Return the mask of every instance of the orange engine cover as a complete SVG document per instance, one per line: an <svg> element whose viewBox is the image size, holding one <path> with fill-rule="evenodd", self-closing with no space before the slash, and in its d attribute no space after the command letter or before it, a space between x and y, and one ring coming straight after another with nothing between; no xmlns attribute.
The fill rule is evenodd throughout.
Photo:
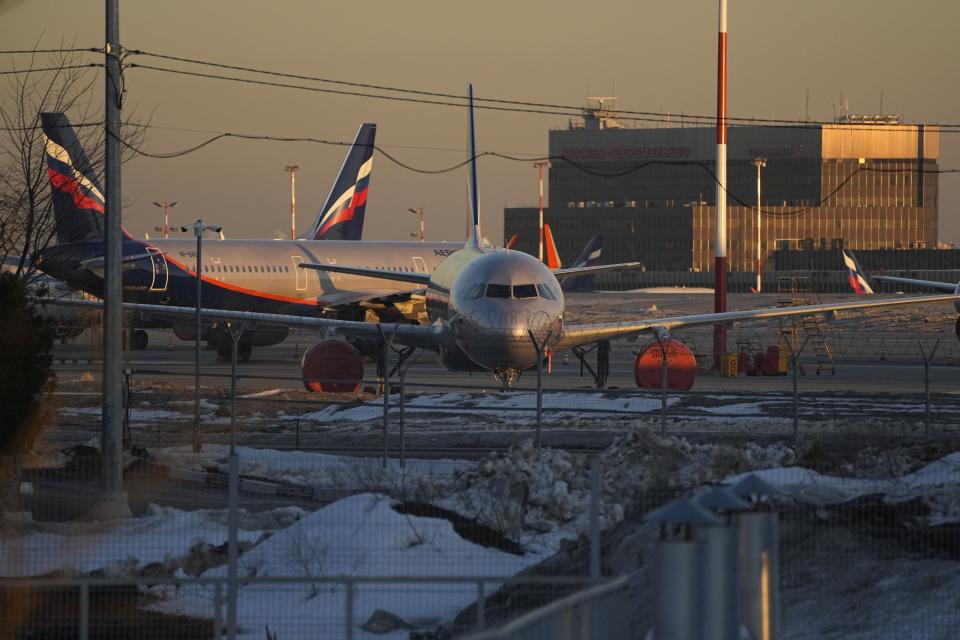
<svg viewBox="0 0 960 640"><path fill-rule="evenodd" d="M356 348L343 340L329 339L315 344L305 352L301 363L304 386L308 391L339 393L355 393L359 390L364 371L362 357Z"/></svg>
<svg viewBox="0 0 960 640"><path fill-rule="evenodd" d="M674 339L666 341L667 363L667 388L686 391L692 387L695 379L696 369L696 360L691 351L682 343ZM663 351L658 341L652 341L643 348L638 355L635 364L635 379L638 387L657 389L661 388L663 364Z"/></svg>

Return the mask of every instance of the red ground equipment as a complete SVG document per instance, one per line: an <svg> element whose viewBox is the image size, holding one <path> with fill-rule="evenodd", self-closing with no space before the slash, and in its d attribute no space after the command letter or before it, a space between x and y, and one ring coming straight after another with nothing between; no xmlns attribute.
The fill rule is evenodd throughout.
<svg viewBox="0 0 960 640"><path fill-rule="evenodd" d="M693 354L684 344L677 340L672 339L665 341L667 357L667 388L686 391L692 387L695 379L696 369L696 360ZM663 350L659 342L655 340L646 345L638 354L635 364L635 379L638 387L657 389L661 388L663 360Z"/></svg>
<svg viewBox="0 0 960 640"><path fill-rule="evenodd" d="M304 386L308 391L336 393L354 393L359 391L364 371L362 357L356 348L342 340L328 339L315 344L305 352L301 363Z"/></svg>

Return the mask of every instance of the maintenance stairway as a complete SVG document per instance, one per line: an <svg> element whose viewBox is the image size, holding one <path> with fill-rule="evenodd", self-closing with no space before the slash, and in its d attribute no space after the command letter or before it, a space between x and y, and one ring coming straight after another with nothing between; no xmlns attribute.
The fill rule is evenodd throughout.
<svg viewBox="0 0 960 640"><path fill-rule="evenodd" d="M819 319L817 315L807 315L799 318L780 320L780 331L782 339L797 357L801 374L805 374L805 368L799 361L800 352L807 347L817 361L816 375L828 370L832 375L836 373L832 352L828 343ZM792 276L778 278L778 306L799 306L812 304L809 278ZM816 293L817 303L822 302ZM804 339L800 341L801 331Z"/></svg>

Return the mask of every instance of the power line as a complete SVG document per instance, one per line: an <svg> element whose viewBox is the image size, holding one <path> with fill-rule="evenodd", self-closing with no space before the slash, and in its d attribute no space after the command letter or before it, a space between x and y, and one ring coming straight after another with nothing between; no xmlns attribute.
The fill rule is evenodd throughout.
<svg viewBox="0 0 960 640"><path fill-rule="evenodd" d="M73 53L82 52L103 53L103 48L55 48L53 49L33 49L11 50L0 50L0 55L32 54L45 53Z"/></svg>
<svg viewBox="0 0 960 640"><path fill-rule="evenodd" d="M86 64L70 65L50 67L36 68L31 68L20 70L16 70L0 71L0 75L19 75L44 72L57 72L66 70L92 68L102 68L103 64L91 63Z"/></svg>
<svg viewBox="0 0 960 640"><path fill-rule="evenodd" d="M140 50L129 50L130 55L140 55L178 62L297 80L309 81L365 89L400 93L465 102L454 104L430 100L425 103L465 107L466 96L456 94L350 81L215 62ZM728 116L726 120L730 126L749 126L758 123L781 128L818 128L826 125L834 129L862 130L863 126L847 126L843 123L824 121L808 121L751 117L738 117ZM582 115L582 107L496 98L477 98L477 102L523 107L520 111L553 115ZM662 112L629 110L611 110L621 119L661 123L674 121L677 116ZM684 120L692 120L696 124L712 125L717 121L713 115L681 115ZM953 129L960 129L960 124L940 123L919 123L925 126L938 127L949 133ZM259 84L259 82L227 76L218 76L207 74L199 77L214 77L218 79ZM373 95L345 91L340 94L385 99L401 99L396 97ZM147 65L135 65L145 68L170 72L192 74L188 72ZM288 88L311 89L300 85L276 84ZM897 127L918 125L895 125L885 130L902 130ZM872 130L880 130L884 125L869 125ZM540 111L547 108L552 111Z"/></svg>

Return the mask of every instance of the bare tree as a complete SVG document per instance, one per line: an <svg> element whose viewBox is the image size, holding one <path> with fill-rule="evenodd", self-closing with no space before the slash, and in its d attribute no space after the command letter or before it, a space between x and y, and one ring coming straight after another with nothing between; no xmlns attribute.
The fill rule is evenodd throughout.
<svg viewBox="0 0 960 640"><path fill-rule="evenodd" d="M20 277L31 279L37 269L30 259L49 245L55 237L55 223L45 157L45 140L40 121L41 112L63 112L68 114L75 126L93 167L102 175L104 148L103 114L98 71L102 65L90 62L90 53L65 50L57 53L32 55L25 67L8 76L8 87L0 105L0 231L0 259ZM123 131L125 140L135 147L142 141L144 127L127 127L134 132ZM127 160L132 153L127 146L125 154Z"/></svg>

